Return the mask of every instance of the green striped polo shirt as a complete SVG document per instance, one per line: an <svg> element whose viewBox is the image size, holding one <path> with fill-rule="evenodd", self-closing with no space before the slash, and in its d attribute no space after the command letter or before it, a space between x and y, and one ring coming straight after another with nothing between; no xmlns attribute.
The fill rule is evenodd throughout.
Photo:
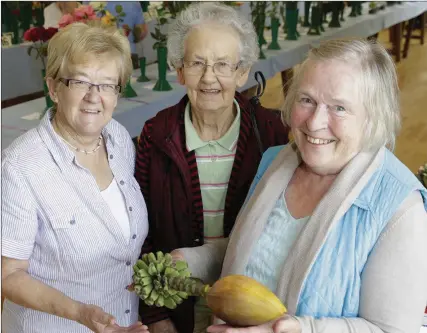
<svg viewBox="0 0 427 333"><path fill-rule="evenodd" d="M195 151L199 177L203 207L204 227L204 242L208 243L224 237L223 223L225 203L229 180L235 156L240 129L240 108L236 100L233 101L237 111L236 117L231 126L225 135L219 139L206 142L200 138L190 118L190 102L186 105L184 121L185 121L185 127L186 143L188 151ZM195 305L195 327L193 333L197 333L206 332L206 328L211 324L212 313L203 298L199 298Z"/></svg>
<svg viewBox="0 0 427 333"><path fill-rule="evenodd" d="M218 140L204 141L200 138L190 118L190 103L187 103L185 111L185 127L186 143L188 151L195 151L196 158L198 169L203 206L204 228L204 234L205 242L224 237L223 227L223 223L225 203L229 180L234 160L240 128L240 109L236 100L233 101L237 111L235 119L226 134Z"/></svg>

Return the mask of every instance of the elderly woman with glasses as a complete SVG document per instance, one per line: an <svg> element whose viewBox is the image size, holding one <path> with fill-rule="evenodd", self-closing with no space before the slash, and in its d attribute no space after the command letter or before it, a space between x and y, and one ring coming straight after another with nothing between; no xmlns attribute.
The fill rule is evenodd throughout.
<svg viewBox="0 0 427 333"><path fill-rule="evenodd" d="M241 274L255 279L269 288L287 307L288 313L260 326L237 328L224 325L214 325L207 330L212 333L418 333L421 327L427 292L427 191L409 169L392 153L400 124L399 90L397 77L392 58L380 44L362 39L326 41L311 49L306 60L297 68L284 104L283 121L290 125L295 142L285 146L269 148L264 154L246 202L239 215L227 246L215 249L195 248L178 250L187 261L194 277L205 279L220 266L209 258L224 258L221 276Z"/></svg>
<svg viewBox="0 0 427 333"><path fill-rule="evenodd" d="M54 36L49 43L46 77L50 96L56 105L45 114L38 127L29 131L14 141L2 154L2 293L6 297L2 317L2 333L54 333L58 332L77 333L93 332L102 333L147 333L147 327L138 322L138 298L124 288L132 281L133 268L148 231L146 206L138 184L134 177L135 147L127 131L112 118L122 87L127 81L132 71L129 42L117 29L90 27L81 22L67 27Z"/></svg>
<svg viewBox="0 0 427 333"><path fill-rule="evenodd" d="M168 52L169 60L177 70L179 82L186 87L187 93L179 103L158 113L155 117L146 122L141 134L137 151L136 177L139 182L147 204L150 227L150 232L142 252L155 250L170 251L180 247L207 246L228 236L247 194L261 158L261 151L271 146L288 142L288 131L282 124L277 114L260 106L253 107L251 103L235 90L246 83L252 64L258 60L259 49L253 25L230 7L213 3L198 3L190 6L180 14L172 24L168 39ZM140 313L144 323L149 324L150 333L166 330L185 332L203 332L210 323L211 315L202 301L191 299L180 305L175 311L167 312L162 309L144 307L140 303Z"/></svg>

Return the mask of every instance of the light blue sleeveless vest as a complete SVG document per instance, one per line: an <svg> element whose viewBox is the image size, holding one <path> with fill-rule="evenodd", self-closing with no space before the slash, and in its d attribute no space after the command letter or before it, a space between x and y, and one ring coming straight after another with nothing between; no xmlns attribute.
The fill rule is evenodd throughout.
<svg viewBox="0 0 427 333"><path fill-rule="evenodd" d="M346 213L330 232L325 243L322 247L308 276L303 285L296 312L296 316L331 317L358 317L361 282L361 275L369 255L376 243L381 233L399 206L412 191L418 190L422 195L426 212L427 210L427 191L411 171L398 160L390 151L386 150L385 157L383 163L373 175L369 182ZM249 191L248 198L252 195L256 185L273 160L284 146L276 146L268 149L264 154L253 183Z"/></svg>

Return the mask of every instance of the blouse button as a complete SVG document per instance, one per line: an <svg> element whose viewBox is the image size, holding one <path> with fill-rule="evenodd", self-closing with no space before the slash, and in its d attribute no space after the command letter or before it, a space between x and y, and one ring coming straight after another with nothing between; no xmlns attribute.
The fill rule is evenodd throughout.
<svg viewBox="0 0 427 333"><path fill-rule="evenodd" d="M132 207L129 207L129 211L132 211L133 210Z"/></svg>
<svg viewBox="0 0 427 333"><path fill-rule="evenodd" d="M75 225L76 221L73 219L71 220L70 221L69 223L72 225Z"/></svg>
<svg viewBox="0 0 427 333"><path fill-rule="evenodd" d="M112 158L113 160L113 154L112 154L109 156L111 160Z"/></svg>
<svg viewBox="0 0 427 333"><path fill-rule="evenodd" d="M125 183L122 179L120 182L120 185L124 185Z"/></svg>
<svg viewBox="0 0 427 333"><path fill-rule="evenodd" d="M136 239L137 235L135 233L132 237L132 239Z"/></svg>

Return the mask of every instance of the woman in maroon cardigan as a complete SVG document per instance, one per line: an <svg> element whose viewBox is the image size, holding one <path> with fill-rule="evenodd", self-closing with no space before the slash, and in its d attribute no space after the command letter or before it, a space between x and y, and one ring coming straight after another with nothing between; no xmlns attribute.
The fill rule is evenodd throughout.
<svg viewBox="0 0 427 333"><path fill-rule="evenodd" d="M288 140L288 132L277 113L259 106L253 107L251 103L235 90L246 83L252 64L257 61L259 52L257 37L252 24L230 7L213 3L199 3L189 6L174 22L168 37L169 60L177 70L179 82L187 87L187 93L178 104L162 111L146 122L141 134L137 151L136 176L147 204L150 228L142 253L159 250L169 252L178 248L199 246L204 243L204 204L202 196L199 165L196 157L205 144L217 143L226 136L229 142L235 142L228 156L232 156L227 186L224 192L225 200L215 210L224 212L218 223L222 224L221 237L228 237L254 177L261 158L261 152L271 146L286 144ZM140 302L140 313L144 323L149 324L150 333L166 332L194 333L194 299L189 299L172 312L162 308L149 308ZM199 148L193 149L190 141L199 141ZM204 163L204 175L209 174Z"/></svg>

